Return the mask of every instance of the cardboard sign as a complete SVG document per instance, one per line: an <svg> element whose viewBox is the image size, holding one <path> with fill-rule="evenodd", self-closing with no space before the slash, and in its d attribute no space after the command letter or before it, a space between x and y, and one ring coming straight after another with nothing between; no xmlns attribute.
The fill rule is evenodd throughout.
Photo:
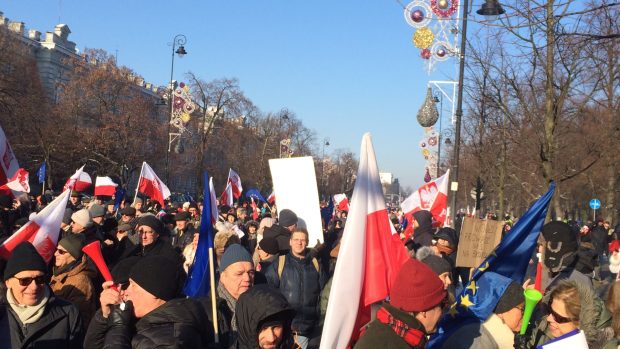
<svg viewBox="0 0 620 349"><path fill-rule="evenodd" d="M477 218L465 217L462 224L459 240L459 244L457 253L456 266L461 267L470 267L474 268L478 267L487 256L498 245L501 240L501 234L503 226L503 222L494 220L482 220Z"/></svg>
<svg viewBox="0 0 620 349"><path fill-rule="evenodd" d="M277 210L290 209L298 216L298 227L305 227L309 233L309 247L315 246L317 241L323 242L323 232L321 223L320 206L314 163L312 157L298 157L294 158L270 159L269 164L273 182L275 196L277 199Z"/></svg>

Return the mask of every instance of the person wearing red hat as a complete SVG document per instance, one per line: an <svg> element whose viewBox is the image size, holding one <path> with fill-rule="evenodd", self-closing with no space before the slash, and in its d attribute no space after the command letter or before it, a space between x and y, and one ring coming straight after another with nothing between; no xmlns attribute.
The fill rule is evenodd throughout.
<svg viewBox="0 0 620 349"><path fill-rule="evenodd" d="M410 348L421 349L425 347L428 335L435 332L437 324L442 314L443 309L447 302L447 295L443 283L430 267L414 259L410 259L401 267L390 293L390 301L383 303L376 315L376 319L368 324L359 340L355 345L355 349L377 348L392 349L406 349Z"/></svg>

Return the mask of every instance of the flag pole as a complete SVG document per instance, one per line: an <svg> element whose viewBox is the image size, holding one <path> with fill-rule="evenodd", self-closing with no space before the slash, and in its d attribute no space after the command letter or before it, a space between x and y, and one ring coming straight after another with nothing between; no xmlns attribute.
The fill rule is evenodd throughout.
<svg viewBox="0 0 620 349"><path fill-rule="evenodd" d="M140 179L142 176L145 162L143 162L140 173L138 180L138 181L134 197L132 204L135 204L137 197L140 184Z"/></svg>
<svg viewBox="0 0 620 349"><path fill-rule="evenodd" d="M219 343L219 333L217 317L216 294L217 290L215 287L215 277L214 266L213 249L211 246L208 251L209 259L210 286L211 291L212 313L214 333L214 337L215 343Z"/></svg>

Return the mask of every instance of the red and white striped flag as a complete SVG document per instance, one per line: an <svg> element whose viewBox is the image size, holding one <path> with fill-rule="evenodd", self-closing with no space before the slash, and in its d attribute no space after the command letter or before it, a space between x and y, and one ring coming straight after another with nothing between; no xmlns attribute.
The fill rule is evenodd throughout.
<svg viewBox="0 0 620 349"><path fill-rule="evenodd" d="M233 190L230 182L228 182L225 189L220 198L220 202L224 205L231 207L233 206Z"/></svg>
<svg viewBox="0 0 620 349"><path fill-rule="evenodd" d="M95 183L94 196L112 196L115 194L118 184L112 181L111 177L103 177L97 176Z"/></svg>
<svg viewBox="0 0 620 349"><path fill-rule="evenodd" d="M335 205L337 206L340 211L349 211L349 202L347 197L346 194L342 193L343 194L334 194L333 197Z"/></svg>
<svg viewBox="0 0 620 349"><path fill-rule="evenodd" d="M413 233L413 213L422 210L427 210L432 214L435 227L442 227L446 221L447 211L449 169L445 174L433 181L427 183L420 187L401 203L402 210L409 223L404 233L407 240Z"/></svg>
<svg viewBox="0 0 620 349"><path fill-rule="evenodd" d="M274 204L276 199L275 194L275 192L272 192L267 198L267 202L272 205Z"/></svg>
<svg viewBox="0 0 620 349"><path fill-rule="evenodd" d="M0 126L0 185L7 183L8 179L13 177L20 167L6 136L2 128Z"/></svg>
<svg viewBox="0 0 620 349"><path fill-rule="evenodd" d="M29 173L21 167L8 182L0 187L0 194L14 197L22 193L30 193L29 180Z"/></svg>
<svg viewBox="0 0 620 349"><path fill-rule="evenodd" d="M0 247L0 257L6 260L10 258L13 250L17 245L24 241L28 241L32 243L42 257L49 263L54 254L59 237L60 231L60 227L70 194L72 190L68 189L55 199L28 222L4 242Z"/></svg>
<svg viewBox="0 0 620 349"><path fill-rule="evenodd" d="M82 192L89 188L92 184L92 180L89 174L83 171L84 167L83 166L75 172L66 182L63 188L63 191L69 188L78 192Z"/></svg>
<svg viewBox="0 0 620 349"><path fill-rule="evenodd" d="M228 181L232 186L232 192L234 196L235 200L236 199L240 197L243 190L240 177L233 169L229 169Z"/></svg>
<svg viewBox="0 0 620 349"><path fill-rule="evenodd" d="M149 196L153 200L159 202L162 207L165 205L164 200L170 197L171 193L167 186L163 183L155 173L151 167L145 162L143 162L138 184L138 191Z"/></svg>
<svg viewBox="0 0 620 349"><path fill-rule="evenodd" d="M328 307L321 340L321 349L345 349L352 339L358 338L360 328L370 320L370 304L384 300L388 296L392 285L400 268L409 258L406 249L393 229L389 219L379 177L379 173L370 134L366 133L362 140L358 173L352 199L351 207L341 242L338 258L330 292Z"/></svg>
<svg viewBox="0 0 620 349"><path fill-rule="evenodd" d="M210 191L211 209L211 221L212 225L216 223L218 219L218 205L213 183L213 177L210 177L209 184Z"/></svg>

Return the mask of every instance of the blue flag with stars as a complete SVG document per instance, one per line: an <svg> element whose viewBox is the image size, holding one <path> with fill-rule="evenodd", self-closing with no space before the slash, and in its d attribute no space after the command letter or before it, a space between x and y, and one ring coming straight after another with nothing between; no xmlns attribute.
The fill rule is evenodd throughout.
<svg viewBox="0 0 620 349"><path fill-rule="evenodd" d="M43 162L37 172L38 181L41 185L42 184L45 182L46 170L46 162Z"/></svg>
<svg viewBox="0 0 620 349"><path fill-rule="evenodd" d="M254 198L254 200L263 202L267 202L267 200L265 199L257 188L250 188L245 194L246 197L249 198Z"/></svg>
<svg viewBox="0 0 620 349"><path fill-rule="evenodd" d="M525 273L547 213L548 207L555 189L555 183L551 182L547 193L537 200L517 222L492 253L475 270L470 281L456 298L456 301L444 315L439 323L437 332L430 339L427 348L436 349L442 348L443 343L457 330L462 326L474 322L484 322L492 313L508 285L513 281L522 284Z"/></svg>

